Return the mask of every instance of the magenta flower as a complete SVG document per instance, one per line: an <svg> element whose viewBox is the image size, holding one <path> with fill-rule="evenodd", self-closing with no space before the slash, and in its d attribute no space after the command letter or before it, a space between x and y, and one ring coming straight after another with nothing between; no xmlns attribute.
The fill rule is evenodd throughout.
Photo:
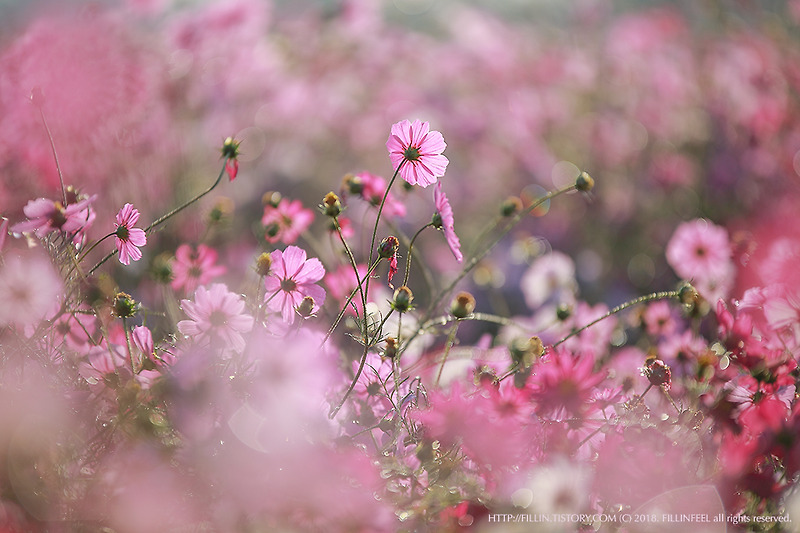
<svg viewBox="0 0 800 533"><path fill-rule="evenodd" d="M294 243L300 235L304 231L311 225L314 215L313 211L304 208L300 200L291 201L284 197L275 208L271 204L265 207L261 222L265 228L265 237L267 241L274 244L280 241L287 244Z"/></svg>
<svg viewBox="0 0 800 533"><path fill-rule="evenodd" d="M325 276L325 270L321 262L316 258L307 259L306 251L296 246L289 246L282 252L278 250L271 252L272 264L270 275L265 278L267 304L271 309L281 312L284 321L290 324L294 322L296 308L304 298L310 296L314 301L314 307L312 312L316 312L324 301L326 295L325 290L315 284Z"/></svg>
<svg viewBox="0 0 800 533"><path fill-rule="evenodd" d="M437 131L429 131L429 123L416 120L412 123L406 119L393 125L391 129L391 134L386 143L394 169L399 171L400 176L411 185L418 185L425 187L436 182L436 179L443 176L449 161L442 153L446 147L442 134Z"/></svg>
<svg viewBox="0 0 800 533"><path fill-rule="evenodd" d="M226 266L216 264L218 255L215 250L203 244L199 245L195 251L189 244L181 244L175 252L175 259L172 264L173 280L170 285L175 291L182 290L189 294L193 293L199 286L207 284L215 278L226 273Z"/></svg>
<svg viewBox="0 0 800 533"><path fill-rule="evenodd" d="M463 256L460 250L460 242L454 230L454 218L451 206L446 196L442 190L442 185L440 180L434 190L434 201L438 215L438 219L434 216L434 224L442 229L448 244L452 252L459 263L463 261Z"/></svg>
<svg viewBox="0 0 800 533"><path fill-rule="evenodd" d="M239 352L243 351L246 345L242 334L248 332L252 329L254 321L253 317L243 312L245 308L245 303L241 296L229 291L223 283L211 284L208 288L202 286L197 289L194 302L185 299L181 301L181 307L190 319L178 322L177 327L183 335L193 337L196 342L203 343L214 340L221 340L225 346Z"/></svg>
<svg viewBox="0 0 800 533"><path fill-rule="evenodd" d="M121 264L129 265L131 260L138 261L142 256L139 246L144 246L147 242L145 233L143 229L133 227L139 219L139 211L133 207L131 203L126 203L121 209L116 216L116 224L115 239L117 248L119 252L119 260Z"/></svg>

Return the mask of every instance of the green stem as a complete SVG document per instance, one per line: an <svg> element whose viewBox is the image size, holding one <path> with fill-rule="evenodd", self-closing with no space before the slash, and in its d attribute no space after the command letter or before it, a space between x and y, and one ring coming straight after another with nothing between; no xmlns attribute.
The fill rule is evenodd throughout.
<svg viewBox="0 0 800 533"><path fill-rule="evenodd" d="M450 331L446 342L445 349L441 362L434 385L438 387L442 373L450 351L455 341L456 334L460 324L458 319L453 326Z"/></svg>
<svg viewBox="0 0 800 533"><path fill-rule="evenodd" d="M357 276L357 286L352 290L340 312L328 331L322 342L323 345L328 340L343 317L348 307L357 293L360 289L365 280L359 280ZM373 272L380 262L378 258L365 275L365 279L370 277ZM366 306L364 306L365 314L366 316Z"/></svg>
<svg viewBox="0 0 800 533"><path fill-rule="evenodd" d="M425 225L418 230L412 238L408 246L408 254L405 271L404 275L403 286L407 286L408 281L410 273L410 269L412 260L413 248L414 243L418 236L427 228L433 226L432 222Z"/></svg>
<svg viewBox="0 0 800 533"><path fill-rule="evenodd" d="M42 106L38 106L41 119L45 128L53 155L61 187L63 205L66 209L67 203L66 191L63 176L55 146L54 140L44 114Z"/></svg>
<svg viewBox="0 0 800 533"><path fill-rule="evenodd" d="M574 330L563 338L552 345L553 349L570 338L593 326L601 321L614 315L632 306L657 300L669 298L679 298L679 291L662 291L642 296L624 303L612 309L602 316L585 325L578 329Z"/></svg>

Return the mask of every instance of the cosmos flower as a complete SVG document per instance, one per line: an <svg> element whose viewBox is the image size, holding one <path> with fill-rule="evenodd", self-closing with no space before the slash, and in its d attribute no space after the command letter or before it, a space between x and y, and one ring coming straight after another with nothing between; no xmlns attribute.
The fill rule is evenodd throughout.
<svg viewBox="0 0 800 533"><path fill-rule="evenodd" d="M91 203L96 199L96 195L79 199L65 206L61 202L57 202L44 198L39 198L28 202L22 210L28 220L16 224L11 227L12 232L20 233L34 231L39 238L53 231L61 231L67 234L74 234L75 239L79 239L95 217L94 211L90 209Z"/></svg>
<svg viewBox="0 0 800 533"><path fill-rule="evenodd" d="M446 147L442 134L437 131L430 131L429 123L416 120L412 123L406 119L393 125L391 129L391 134L386 143L394 169L399 171L400 176L411 185L418 185L425 187L436 182L437 178L443 176L449 161L442 153Z"/></svg>
<svg viewBox="0 0 800 533"><path fill-rule="evenodd" d="M180 305L190 319L178 322L177 326L180 332L184 335L192 337L199 343L209 342L213 340L221 340L227 348L240 352L245 349L245 341L242 335L252 329L254 321L253 317L244 313L245 303L241 296L229 291L225 285L220 283L214 283L207 288L202 286L197 289L194 301L183 299Z"/></svg>
<svg viewBox="0 0 800 533"><path fill-rule="evenodd" d="M131 260L138 261L143 256L138 247L146 244L147 240L144 230L134 227L139 218L139 211L133 207L131 203L126 203L120 210L116 216L116 223L115 240L117 248L119 252L119 260L121 264L129 265Z"/></svg>
<svg viewBox="0 0 800 533"><path fill-rule="evenodd" d="M301 303L305 297L312 297L314 305L312 312L316 312L325 299L326 294L324 290L316 284L325 274L325 270L321 262L316 258L307 259L306 251L296 246L289 246L282 252L278 250L271 252L272 264L270 275L265 278L266 292L266 300L268 307L276 311L280 311L285 322L290 324L294 322L295 316L295 310Z"/></svg>
<svg viewBox="0 0 800 533"><path fill-rule="evenodd" d="M273 243L282 242L288 244L294 243L302 232L303 232L313 223L314 213L309 209L304 208L300 200L291 201L284 197L276 206L266 205L262 218L262 223L265 229L265 237L268 242Z"/></svg>
<svg viewBox="0 0 800 533"><path fill-rule="evenodd" d="M170 286L176 291L182 290L189 294L193 293L198 286L207 284L215 278L227 272L226 266L215 264L219 254L213 249L203 244L198 245L196 250L187 244L180 244L175 253L175 259L172 264L173 279Z"/></svg>
<svg viewBox="0 0 800 533"><path fill-rule="evenodd" d="M434 224L442 229L449 246L456 259L459 263L463 261L463 256L460 250L460 242L454 230L454 218L451 206L446 196L442 190L441 180L439 181L434 190L434 200L438 216L438 220L434 218Z"/></svg>

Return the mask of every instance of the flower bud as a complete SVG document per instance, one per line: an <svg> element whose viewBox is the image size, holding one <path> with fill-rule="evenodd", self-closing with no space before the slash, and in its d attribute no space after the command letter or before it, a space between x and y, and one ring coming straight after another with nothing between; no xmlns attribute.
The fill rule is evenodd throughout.
<svg viewBox="0 0 800 533"><path fill-rule="evenodd" d="M463 319L470 315L474 312L476 305L475 297L467 292L460 292L452 302L450 311L453 316L458 319Z"/></svg>
<svg viewBox="0 0 800 533"><path fill-rule="evenodd" d="M399 242L397 238L393 236L389 236L381 241L378 248L378 253L380 258L387 259L395 257L399 247Z"/></svg>
<svg viewBox="0 0 800 533"><path fill-rule="evenodd" d="M402 286L395 290L393 297L392 308L401 313L408 311L412 307L413 297L412 291L406 286Z"/></svg>
<svg viewBox="0 0 800 533"><path fill-rule="evenodd" d="M207 215L208 219L208 223L212 225L221 224L228 220L234 209L234 204L232 200L226 197L219 197L212 208Z"/></svg>
<svg viewBox="0 0 800 533"><path fill-rule="evenodd" d="M268 275L270 273L272 262L271 255L265 252L260 254L256 260L256 271L258 275L263 277Z"/></svg>
<svg viewBox="0 0 800 533"><path fill-rule="evenodd" d="M239 154L239 149L240 141L236 141L233 137L229 137L225 139L225 140L221 149L222 157L230 159L236 159Z"/></svg>
<svg viewBox="0 0 800 533"><path fill-rule="evenodd" d="M497 385L499 382L497 375L494 369L487 365L482 365L475 369L474 376L474 381L475 385L482 386Z"/></svg>
<svg viewBox="0 0 800 533"><path fill-rule="evenodd" d="M391 336L387 336L384 341L386 345L383 353L383 357L390 359L395 359L397 355L398 345L397 339Z"/></svg>
<svg viewBox="0 0 800 533"><path fill-rule="evenodd" d="M354 195L361 195L363 191L364 187L362 180L357 176L353 174L346 174L342 180L342 190Z"/></svg>
<svg viewBox="0 0 800 533"><path fill-rule="evenodd" d="M150 268L150 275L156 283L167 284L173 280L173 273L170 260L171 258L171 254L167 252L160 254L154 258Z"/></svg>
<svg viewBox="0 0 800 533"><path fill-rule="evenodd" d="M544 346L541 340L538 336L533 336L528 339L518 338L514 339L509 346L509 350L512 361L516 365L518 369L525 370L531 367L535 361L544 354Z"/></svg>
<svg viewBox="0 0 800 533"><path fill-rule="evenodd" d="M316 304L312 296L305 296L301 302L296 309L299 315L304 318L308 318L312 316Z"/></svg>
<svg viewBox="0 0 800 533"><path fill-rule="evenodd" d="M319 206L322 213L327 216L332 217L338 217L342 210L342 205L340 200L338 196L332 192L328 192L323 199L323 203Z"/></svg>
<svg viewBox="0 0 800 533"><path fill-rule="evenodd" d="M280 192L274 191L267 191L262 197L262 205L265 207L269 206L275 208L277 208L280 203L282 196Z"/></svg>
<svg viewBox="0 0 800 533"><path fill-rule="evenodd" d="M129 294L122 292L116 292L112 305L112 313L119 318L129 318L134 316L138 310L138 304Z"/></svg>
<svg viewBox="0 0 800 533"><path fill-rule="evenodd" d="M642 375L647 378L651 385L660 386L665 390L669 390L671 383L671 372L670 367L660 360L653 356L647 358L645 365L642 369Z"/></svg>
<svg viewBox="0 0 800 533"><path fill-rule="evenodd" d="M441 215L437 212L435 212L432 217L431 223L435 229L441 229L443 226L443 221Z"/></svg>
<svg viewBox="0 0 800 533"><path fill-rule="evenodd" d="M587 172L583 171L576 180L575 185L576 189L580 191L585 192L592 190L594 186L594 180Z"/></svg>
<svg viewBox="0 0 800 533"><path fill-rule="evenodd" d="M560 303L557 307L556 312L556 316L558 320L563 322L569 318L572 314L573 310L571 305L564 303Z"/></svg>
<svg viewBox="0 0 800 533"><path fill-rule="evenodd" d="M520 198L513 196L509 196L501 205L500 212L503 217L510 217L522 210L523 206L522 200Z"/></svg>

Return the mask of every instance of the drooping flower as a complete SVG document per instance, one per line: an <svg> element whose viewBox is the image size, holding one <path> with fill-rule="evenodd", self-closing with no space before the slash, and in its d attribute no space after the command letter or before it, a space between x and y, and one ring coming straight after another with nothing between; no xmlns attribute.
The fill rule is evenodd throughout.
<svg viewBox="0 0 800 533"><path fill-rule="evenodd" d="M129 265L131 260L138 261L143 256L138 247L146 244L147 240L144 230L134 227L139 218L139 211L133 207L131 203L126 203L120 210L116 216L116 225L115 238L116 246L119 252L119 260L121 264Z"/></svg>
<svg viewBox="0 0 800 533"><path fill-rule="evenodd" d="M83 233L95 218L95 212L89 208L91 204L96 198L96 194L90 197L75 198L76 201L65 206L60 202L56 202L45 198L40 198L29 201L22 210L28 220L16 224L11 227L11 231L19 233L34 231L39 238L53 231L61 231L67 234L73 234L73 240L79 240Z"/></svg>
<svg viewBox="0 0 800 533"><path fill-rule="evenodd" d="M178 322L177 327L182 334L193 337L197 342L202 343L210 342L214 340L221 340L228 347L240 353L245 347L245 341L242 335L252 329L254 321L253 317L244 313L245 303L241 296L229 291L225 285L220 283L214 283L207 288L202 286L197 289L194 301L183 299L180 305L190 319Z"/></svg>
<svg viewBox="0 0 800 533"><path fill-rule="evenodd" d="M175 252L175 259L171 264L173 276L171 287L175 290L182 290L189 294L193 293L198 286L207 284L215 278L224 274L227 270L225 266L215 264L219 254L212 248L203 244L198 245L196 250L187 244L181 244Z"/></svg>
<svg viewBox="0 0 800 533"><path fill-rule="evenodd" d="M437 178L443 176L449 161L442 153L446 147L442 134L437 131L430 131L429 123L416 120L412 123L406 119L391 126L391 134L386 143L394 169L399 171L400 176L411 185L418 185L425 187L436 182Z"/></svg>
<svg viewBox="0 0 800 533"><path fill-rule="evenodd" d="M275 206L269 204L265 206L262 218L262 223L265 229L265 239L271 243L282 242L288 244L294 243L302 232L310 226L313 220L314 214L310 209L304 208L300 200L291 200L284 198Z"/></svg>
<svg viewBox="0 0 800 533"><path fill-rule="evenodd" d="M463 256L460 250L460 242L454 230L454 218L452 208L447 197L442 190L442 185L440 180L436 185L434 191L434 200L438 217L434 216L434 226L442 228L449 247L459 263L463 261Z"/></svg>
<svg viewBox="0 0 800 533"><path fill-rule="evenodd" d="M266 301L269 308L281 312L284 321L290 324L294 322L295 316L295 310L308 295L313 299L314 306L312 312L316 312L324 301L326 295L325 290L316 284L325 274L325 270L321 262L316 258L307 259L306 251L296 246L289 246L282 252L278 250L271 252L272 264L270 275L265 278L266 294Z"/></svg>

